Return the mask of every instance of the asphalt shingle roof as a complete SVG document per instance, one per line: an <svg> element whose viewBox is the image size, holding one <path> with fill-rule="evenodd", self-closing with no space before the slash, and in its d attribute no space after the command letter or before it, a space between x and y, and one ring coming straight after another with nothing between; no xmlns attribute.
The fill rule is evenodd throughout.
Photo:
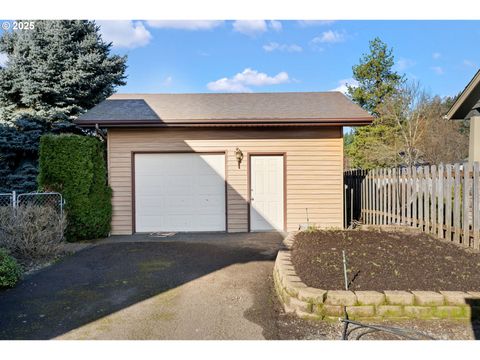
<svg viewBox="0 0 480 360"><path fill-rule="evenodd" d="M304 122L308 123L323 122L349 122L369 123L373 119L367 112L349 100L346 96L339 92L290 92L288 93L267 93L213 94L209 93L203 94L116 94L79 117L76 122L80 125L88 125L94 123L101 125L134 125L138 123L156 125L203 124L278 123Z"/></svg>

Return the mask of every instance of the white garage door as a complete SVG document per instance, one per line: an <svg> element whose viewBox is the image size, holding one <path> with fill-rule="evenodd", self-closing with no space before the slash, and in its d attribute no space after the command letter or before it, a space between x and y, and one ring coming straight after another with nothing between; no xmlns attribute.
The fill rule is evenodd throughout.
<svg viewBox="0 0 480 360"><path fill-rule="evenodd" d="M177 153L175 154L135 154L135 206L136 232L171 231L225 231L225 154L207 154Z"/></svg>

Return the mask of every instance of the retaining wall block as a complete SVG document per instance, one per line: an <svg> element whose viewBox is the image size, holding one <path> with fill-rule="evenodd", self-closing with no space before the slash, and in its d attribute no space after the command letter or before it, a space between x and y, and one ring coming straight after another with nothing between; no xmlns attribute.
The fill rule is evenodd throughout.
<svg viewBox="0 0 480 360"><path fill-rule="evenodd" d="M366 305L362 306L347 306L346 308L348 316L352 319L365 318L371 318L375 316L375 307L372 305Z"/></svg>
<svg viewBox="0 0 480 360"><path fill-rule="evenodd" d="M398 318L404 316L403 307L398 305L381 305L377 307L376 312L379 316L387 318Z"/></svg>
<svg viewBox="0 0 480 360"><path fill-rule="evenodd" d="M303 312L312 313L313 305L300 300L294 297L293 297L291 298L290 299L290 307L295 308L293 309L301 311Z"/></svg>
<svg viewBox="0 0 480 360"><path fill-rule="evenodd" d="M289 275L291 276L286 276L284 279L284 287L287 293L293 297L297 297L298 296L298 292L300 288L306 288L306 286L301 280L298 276Z"/></svg>
<svg viewBox="0 0 480 360"><path fill-rule="evenodd" d="M291 297L279 283L279 286L277 290L277 293L281 299L283 303L287 306L291 305L290 304L290 301Z"/></svg>
<svg viewBox="0 0 480 360"><path fill-rule="evenodd" d="M381 305L385 303L385 294L375 291L355 291L355 293L359 305L373 305L377 306Z"/></svg>
<svg viewBox="0 0 480 360"><path fill-rule="evenodd" d="M386 300L387 304L392 305L413 305L414 303L414 296L412 293L405 291L384 291L386 298Z"/></svg>
<svg viewBox="0 0 480 360"><path fill-rule="evenodd" d="M442 294L436 292L430 291L412 291L413 294L415 299L415 303L416 305L427 306L439 306L444 305L444 298Z"/></svg>
<svg viewBox="0 0 480 360"><path fill-rule="evenodd" d="M465 309L465 306L454 306L448 305L446 306L440 306L436 307L434 311L434 315L435 317L444 318L468 318L468 314L467 316Z"/></svg>
<svg viewBox="0 0 480 360"><path fill-rule="evenodd" d="M333 290L331 291L327 291L325 303L329 305L337 305L352 306L356 304L357 300L356 296L352 291L338 290Z"/></svg>
<svg viewBox="0 0 480 360"><path fill-rule="evenodd" d="M469 298L477 300L480 300L480 292L470 291L466 292L469 294Z"/></svg>
<svg viewBox="0 0 480 360"><path fill-rule="evenodd" d="M299 310L296 310L295 313L297 316L303 319L317 320L321 320L322 318L323 317L315 313L304 312Z"/></svg>
<svg viewBox="0 0 480 360"><path fill-rule="evenodd" d="M433 317L433 308L429 306L405 306L404 308L404 312L407 316L419 319L425 319Z"/></svg>
<svg viewBox="0 0 480 360"><path fill-rule="evenodd" d="M310 287L305 287L307 288L303 288L299 289L298 293L298 297L300 300L314 304L323 304L327 291Z"/></svg>
<svg viewBox="0 0 480 360"><path fill-rule="evenodd" d="M444 297L445 303L448 305L465 305L467 304L466 299L472 296L467 293L459 291L440 291L440 292Z"/></svg>
<svg viewBox="0 0 480 360"><path fill-rule="evenodd" d="M333 305L325 304L323 307L323 312L324 316L333 317L340 317L344 315L344 307L339 305Z"/></svg>

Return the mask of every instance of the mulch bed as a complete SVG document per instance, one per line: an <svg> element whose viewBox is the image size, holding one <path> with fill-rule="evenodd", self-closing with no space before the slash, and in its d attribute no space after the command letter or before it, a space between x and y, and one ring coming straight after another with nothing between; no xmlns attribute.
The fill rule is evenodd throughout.
<svg viewBox="0 0 480 360"><path fill-rule="evenodd" d="M292 251L292 261L299 277L309 286L329 290L344 290L344 281L342 257L342 250L346 251L348 267L349 290L403 290L410 291L419 290L480 291L480 253L461 248L456 245L439 240L422 233L414 233L356 230L350 231L328 231L302 232L296 235Z"/></svg>

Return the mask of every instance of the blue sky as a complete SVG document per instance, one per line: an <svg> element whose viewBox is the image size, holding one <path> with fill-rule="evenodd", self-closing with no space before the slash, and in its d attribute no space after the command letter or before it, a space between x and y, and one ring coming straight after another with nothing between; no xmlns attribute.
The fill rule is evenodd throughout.
<svg viewBox="0 0 480 360"><path fill-rule="evenodd" d="M272 91L322 91L341 89L344 82L352 83L352 65L358 63L360 56L368 50L368 41L377 36L393 48L396 61L396 70L407 75L407 79L418 80L430 93L445 96L460 92L480 67L480 21L312 21L308 22L288 21L123 21L98 21L105 39L113 42L115 53L128 55L127 86L118 88L118 92L206 92L249 91L255 92Z"/></svg>

